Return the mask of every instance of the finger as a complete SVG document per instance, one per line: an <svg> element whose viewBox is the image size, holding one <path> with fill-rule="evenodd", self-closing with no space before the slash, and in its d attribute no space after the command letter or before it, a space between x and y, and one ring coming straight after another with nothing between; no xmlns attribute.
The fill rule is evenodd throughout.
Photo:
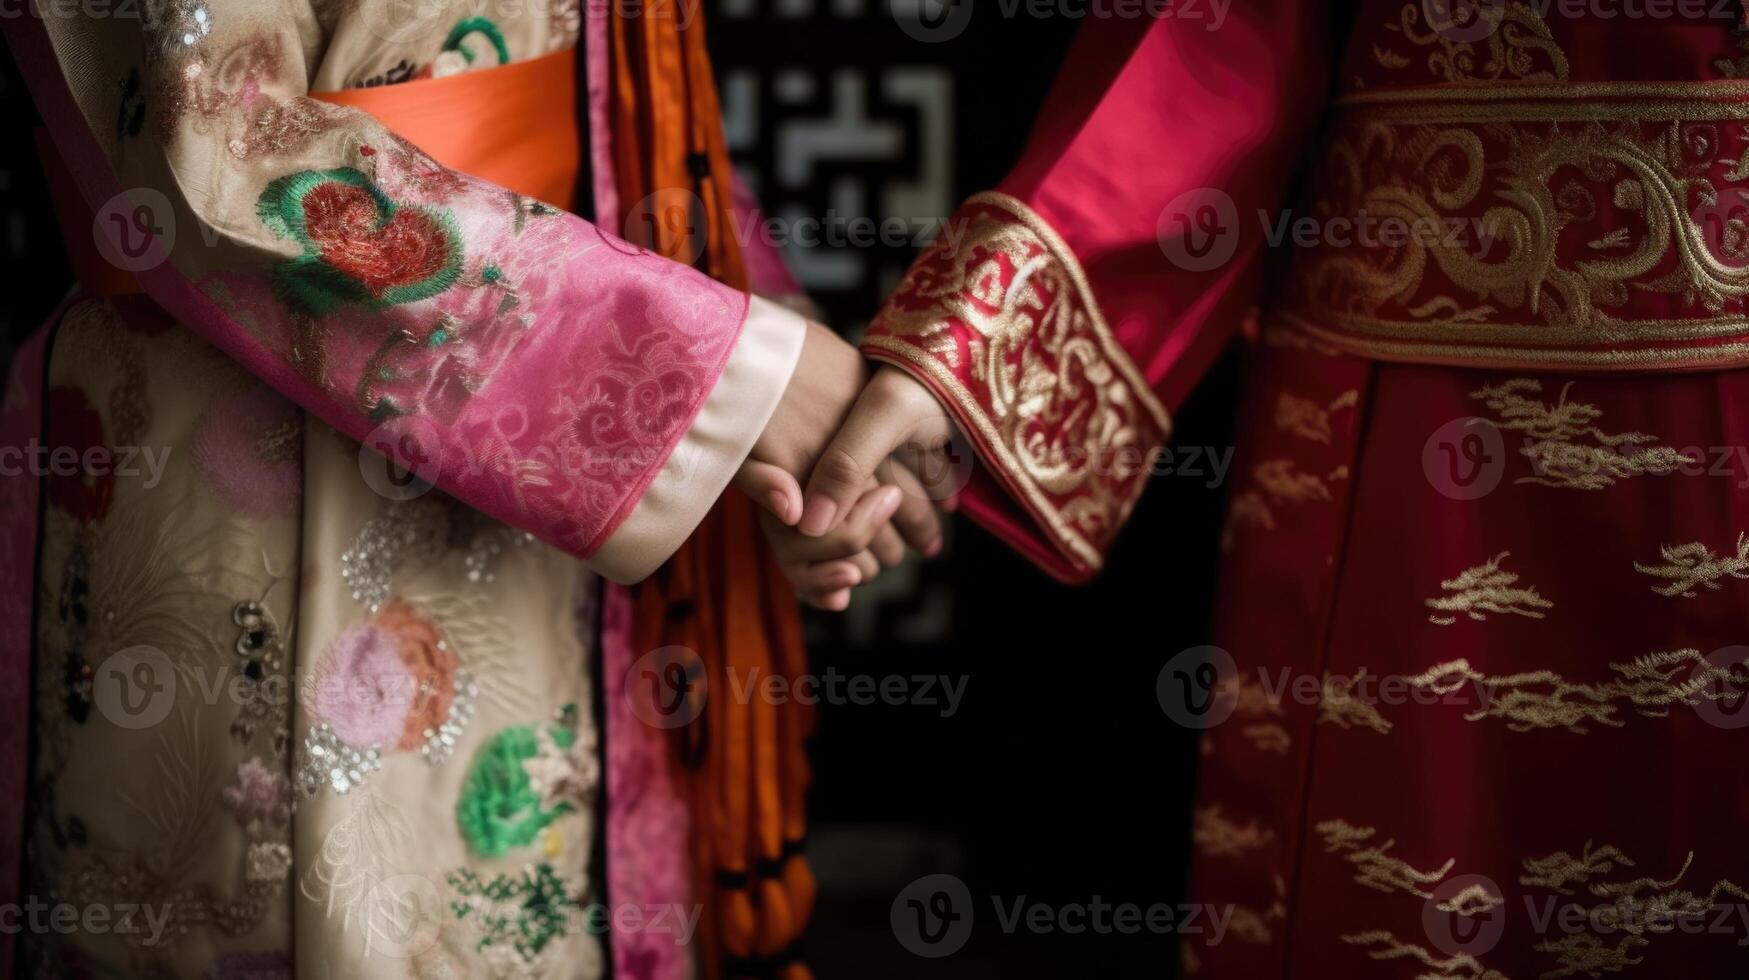
<svg viewBox="0 0 1749 980"><path fill-rule="evenodd" d="M796 564L785 568L785 576L799 593L817 595L855 587L864 581L862 569L852 560L837 560L826 562Z"/></svg>
<svg viewBox="0 0 1749 980"><path fill-rule="evenodd" d="M782 468L769 463L748 459L742 464L733 481L735 486L757 505L763 508L786 526L793 526L800 516L802 509L802 493L799 483L793 475Z"/></svg>
<svg viewBox="0 0 1749 980"><path fill-rule="evenodd" d="M868 550L881 565L887 567L895 567L904 560L905 548L903 540L893 524L889 523L878 530Z"/></svg>
<svg viewBox="0 0 1749 980"><path fill-rule="evenodd" d="M851 590L846 588L827 593L819 594L803 594L802 599L809 604L822 610L834 612L841 612L847 609L851 598Z"/></svg>
<svg viewBox="0 0 1749 980"><path fill-rule="evenodd" d="M891 525L904 542L926 557L935 557L941 549L942 531L934 503L911 469L896 461L889 461L882 469L882 479L900 488L904 496L891 521Z"/></svg>
<svg viewBox="0 0 1749 980"><path fill-rule="evenodd" d="M848 559L858 570L861 577L861 584L867 584L877 578L882 570L882 565L870 551L864 550Z"/></svg>
<svg viewBox="0 0 1749 980"><path fill-rule="evenodd" d="M810 536L822 536L837 527L874 476L876 469L905 437L911 425L903 412L896 411L886 387L871 383L860 395L850 414L814 466L809 478L800 530Z"/></svg>

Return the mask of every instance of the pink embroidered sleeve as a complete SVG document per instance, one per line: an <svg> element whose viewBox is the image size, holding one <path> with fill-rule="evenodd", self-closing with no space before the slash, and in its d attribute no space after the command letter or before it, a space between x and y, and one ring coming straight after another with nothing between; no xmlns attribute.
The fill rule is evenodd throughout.
<svg viewBox="0 0 1749 980"><path fill-rule="evenodd" d="M6 29L57 145L98 220L99 244L166 310L291 399L346 434L407 464L415 475L490 515L534 533L622 581L645 576L684 539L725 486L779 399L801 345L801 318L623 241L575 216L442 166L359 111L307 98L307 86L324 34L308 4L290 0L209 0L156 18L14 17ZM144 125L122 127L127 66L143 63ZM158 231L149 237L135 217L152 214Z"/></svg>
<svg viewBox="0 0 1749 980"><path fill-rule="evenodd" d="M1060 579L1079 582L1095 574L1145 486L1156 451L1170 435L1169 412L1211 364L1257 299L1255 275L1263 234L1257 214L1279 208L1325 96L1327 9L1307 0L1263 0L1233 6L1219 25L1175 7L1157 17L1089 19L1059 77L1023 158L996 190L970 198L913 267L870 327L864 352L909 371L933 389L977 448L980 462L963 496L964 511Z"/></svg>

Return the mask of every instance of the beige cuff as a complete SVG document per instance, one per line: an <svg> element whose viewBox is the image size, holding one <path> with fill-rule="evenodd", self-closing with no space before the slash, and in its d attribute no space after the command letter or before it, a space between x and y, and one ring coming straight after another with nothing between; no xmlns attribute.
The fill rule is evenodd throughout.
<svg viewBox="0 0 1749 980"><path fill-rule="evenodd" d="M797 363L807 330L807 321L799 313L755 295L750 300L746 322L725 367L702 409L631 513L587 560L591 568L612 581L628 584L646 578L681 545L720 496L752 448L778 404Z"/></svg>

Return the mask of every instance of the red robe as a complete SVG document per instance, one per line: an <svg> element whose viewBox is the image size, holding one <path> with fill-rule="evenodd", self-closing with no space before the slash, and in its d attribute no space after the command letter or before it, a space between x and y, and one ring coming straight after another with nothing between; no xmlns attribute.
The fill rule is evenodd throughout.
<svg viewBox="0 0 1749 980"><path fill-rule="evenodd" d="M1318 5L1282 0L1195 17L1187 5L1160 19L1090 19L1025 156L995 193L974 197L877 318L864 349L926 381L957 418L980 453L964 510L1065 581L1091 577L1170 442L1170 413L1242 326L1255 322L1211 652L1187 651L1161 674L1162 710L1205 731L1195 819L1192 898L1229 917L1224 931L1183 937L1185 971L1204 978L1734 977L1749 963L1749 788L1741 749L1749 744L1749 532L1748 211L1749 61L1730 20L1648 16L1538 12L1514 0L1445 18L1439 5L1367 0L1340 29Z"/></svg>

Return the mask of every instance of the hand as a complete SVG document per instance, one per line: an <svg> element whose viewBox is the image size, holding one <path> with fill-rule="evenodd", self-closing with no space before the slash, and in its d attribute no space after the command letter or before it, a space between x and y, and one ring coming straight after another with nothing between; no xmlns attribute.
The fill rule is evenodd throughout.
<svg viewBox="0 0 1749 980"><path fill-rule="evenodd" d="M804 534L816 537L832 534L849 517L868 485L877 479L900 486L910 502L939 501L944 510L954 510L954 486L949 454L955 426L929 389L902 369L884 365L864 389L849 414L811 472L799 529ZM928 557L939 551L939 536L918 547Z"/></svg>
<svg viewBox="0 0 1749 980"><path fill-rule="evenodd" d="M848 588L868 581L903 558L904 542L930 554L939 549L940 526L927 498L913 493L882 494L877 480L866 480L857 495L847 495L846 516L861 506L854 520L846 518L844 531L830 536L797 534L789 528L802 517L802 491L797 475L811 471L869 377L867 366L858 352L829 329L810 321L798 364L776 410L735 478L736 485L776 519L766 522L766 531L786 575L806 600L826 608L842 609L848 603Z"/></svg>

